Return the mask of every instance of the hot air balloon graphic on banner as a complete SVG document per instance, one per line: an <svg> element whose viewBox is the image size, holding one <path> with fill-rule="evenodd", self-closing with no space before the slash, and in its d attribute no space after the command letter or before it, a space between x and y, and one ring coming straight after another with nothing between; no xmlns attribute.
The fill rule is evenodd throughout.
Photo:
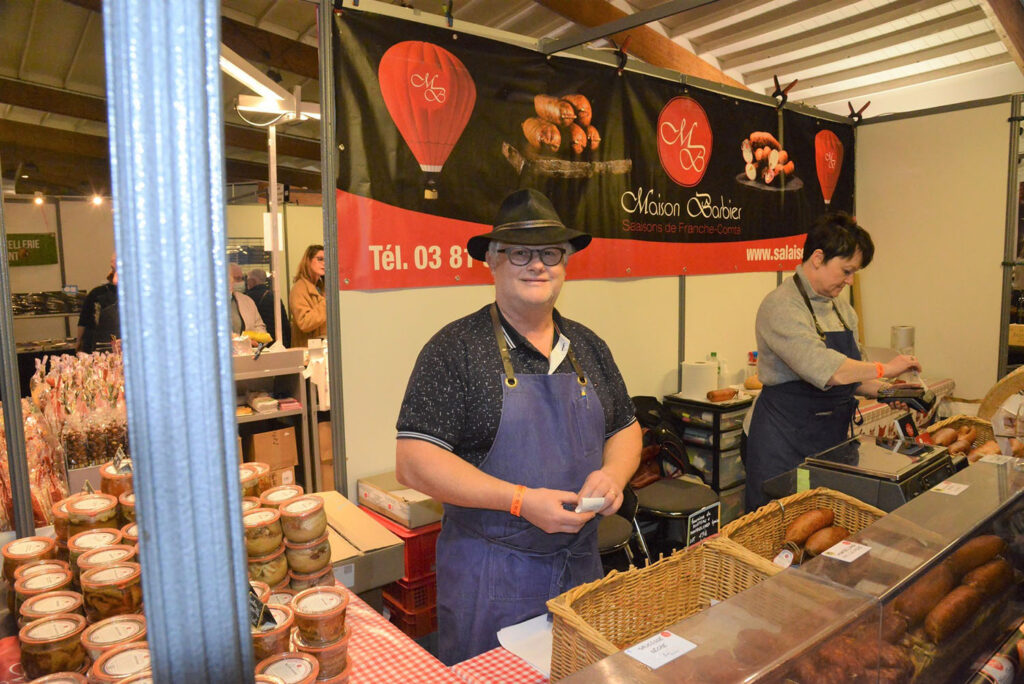
<svg viewBox="0 0 1024 684"><path fill-rule="evenodd" d="M828 210L841 170L843 159L843 145L837 136L830 130L821 130L815 137L815 153L817 174L826 210Z"/></svg>
<svg viewBox="0 0 1024 684"><path fill-rule="evenodd" d="M475 104L476 92L474 81L461 61L449 51L432 43L420 41L404 41L391 46L382 57L378 71L378 78L384 102L393 121L427 177L424 193L426 199L437 199L436 179L453 148L463 132Z"/></svg>

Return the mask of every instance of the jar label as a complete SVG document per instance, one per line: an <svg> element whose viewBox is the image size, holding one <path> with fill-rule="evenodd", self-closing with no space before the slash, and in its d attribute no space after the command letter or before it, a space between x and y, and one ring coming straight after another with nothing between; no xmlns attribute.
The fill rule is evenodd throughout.
<svg viewBox="0 0 1024 684"><path fill-rule="evenodd" d="M243 521L245 525L254 525L271 523L275 516L274 511L264 510L260 510L249 514L244 517Z"/></svg>
<svg viewBox="0 0 1024 684"><path fill-rule="evenodd" d="M285 593L271 593L268 598L268 603L287 605L292 601L294 595L290 593Z"/></svg>
<svg viewBox="0 0 1024 684"><path fill-rule="evenodd" d="M87 559L87 563L104 564L115 562L122 560L130 555L132 551L125 549L105 549L90 555Z"/></svg>
<svg viewBox="0 0 1024 684"><path fill-rule="evenodd" d="M293 498L299 494L293 489L289 488L268 493L265 497L270 501L278 501Z"/></svg>
<svg viewBox="0 0 1024 684"><path fill-rule="evenodd" d="M67 619L55 619L53 620L48 620L28 630L26 634L29 638L45 641L57 639L72 633L78 628L78 622Z"/></svg>
<svg viewBox="0 0 1024 684"><path fill-rule="evenodd" d="M137 528L137 523L134 523L125 530L125 534L132 537L138 537Z"/></svg>
<svg viewBox="0 0 1024 684"><path fill-rule="evenodd" d="M145 670L150 667L150 655L148 650L143 648L136 649L128 649L111 657L105 661L103 669L104 674L115 676L125 677Z"/></svg>
<svg viewBox="0 0 1024 684"><path fill-rule="evenodd" d="M87 511L91 511L93 512L110 506L110 502L106 499L102 497L84 497L75 502L74 506L76 510Z"/></svg>
<svg viewBox="0 0 1024 684"><path fill-rule="evenodd" d="M114 566L116 567L104 568L96 571L90 574L88 578L89 581L98 581L102 582L115 581L131 576L134 572L134 568L127 566Z"/></svg>
<svg viewBox="0 0 1024 684"><path fill-rule="evenodd" d="M87 549L98 548L116 543L118 537L115 533L107 531L99 531L84 535L75 541L76 546Z"/></svg>
<svg viewBox="0 0 1024 684"><path fill-rule="evenodd" d="M46 542L38 540L24 540L22 541L17 541L11 544L8 549L11 554L22 555L36 554L45 550L48 546Z"/></svg>
<svg viewBox="0 0 1024 684"><path fill-rule="evenodd" d="M313 498L306 498L290 503L285 506L285 511L292 513L302 513L313 509L319 506L320 502Z"/></svg>
<svg viewBox="0 0 1024 684"><path fill-rule="evenodd" d="M276 676L282 679L287 683L297 682L309 676L312 672L312 665L307 661L300 658L288 658L274 662L264 670L265 674Z"/></svg>
<svg viewBox="0 0 1024 684"><path fill-rule="evenodd" d="M259 502L250 500L247 501L243 500L242 505L242 509L243 513L251 510L260 507Z"/></svg>
<svg viewBox="0 0 1024 684"><path fill-rule="evenodd" d="M335 593L331 592L319 592L303 598L296 608L304 613L320 613L327 612L342 604L342 597Z"/></svg>
<svg viewBox="0 0 1024 684"><path fill-rule="evenodd" d="M66 612L77 600L71 596L45 596L29 604L32 611L39 613L57 613Z"/></svg>
<svg viewBox="0 0 1024 684"><path fill-rule="evenodd" d="M50 572L32 576L23 580L21 585L27 590L37 590L50 588L58 585L64 582L68 579L68 575L63 572Z"/></svg>
<svg viewBox="0 0 1024 684"><path fill-rule="evenodd" d="M59 563L43 563L35 566L28 567L22 571L20 578L27 578L35 575L52 572L62 572L67 569ZM16 571L16 577L18 576Z"/></svg>
<svg viewBox="0 0 1024 684"><path fill-rule="evenodd" d="M127 640L139 634L143 631L143 623L139 620L132 619L130 620L119 620L97 628L91 633L90 640L98 644L109 644Z"/></svg>

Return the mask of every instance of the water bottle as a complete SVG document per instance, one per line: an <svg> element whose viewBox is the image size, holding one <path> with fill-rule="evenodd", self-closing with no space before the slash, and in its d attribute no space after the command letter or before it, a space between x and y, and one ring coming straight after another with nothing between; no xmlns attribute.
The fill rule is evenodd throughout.
<svg viewBox="0 0 1024 684"><path fill-rule="evenodd" d="M721 364L717 356L717 352L711 351L706 360L716 366L716 381L715 385L717 389L722 387L722 369Z"/></svg>
<svg viewBox="0 0 1024 684"><path fill-rule="evenodd" d="M757 374L758 370L757 365L757 351L750 351L748 354L748 360L746 366L744 379L751 377Z"/></svg>

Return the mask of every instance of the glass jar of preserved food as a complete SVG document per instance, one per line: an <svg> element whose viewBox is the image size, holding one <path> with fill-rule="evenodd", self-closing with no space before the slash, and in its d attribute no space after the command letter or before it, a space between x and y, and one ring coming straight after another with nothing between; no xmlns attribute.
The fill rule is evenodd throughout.
<svg viewBox="0 0 1024 684"><path fill-rule="evenodd" d="M298 593L289 588L280 588L270 590L266 603L274 603L276 604L290 606L294 597Z"/></svg>
<svg viewBox="0 0 1024 684"><path fill-rule="evenodd" d="M124 526L121 530L123 537L123 543L138 546L138 532L137 523L133 522Z"/></svg>
<svg viewBox="0 0 1024 684"><path fill-rule="evenodd" d="M117 498L108 494L99 493L77 495L68 503L67 507L69 518L69 534L73 537L80 532L92 529L117 528L118 504Z"/></svg>
<svg viewBox="0 0 1024 684"><path fill-rule="evenodd" d="M123 562L90 569L82 574L81 581L86 615L90 622L94 622L117 615L139 613L142 606L141 568L137 562Z"/></svg>
<svg viewBox="0 0 1024 684"><path fill-rule="evenodd" d="M322 499L317 496L309 495L293 499L281 505L279 509L281 514L282 528L285 538L294 543L301 543L311 541L320 537L326 532L327 522Z"/></svg>
<svg viewBox="0 0 1024 684"><path fill-rule="evenodd" d="M304 490L301 486L294 484L287 484L269 488L260 495L261 506L268 508L277 508L281 505L304 494Z"/></svg>
<svg viewBox="0 0 1024 684"><path fill-rule="evenodd" d="M260 494L259 483L260 470L252 463L243 463L239 465L239 472L243 497L254 497L258 499Z"/></svg>
<svg viewBox="0 0 1024 684"><path fill-rule="evenodd" d="M66 562L55 558L30 561L18 566L14 569L13 582L15 583L21 578L41 573L57 571L65 571L70 572L70 565ZM8 612L15 613L15 594L12 583L7 594L7 602Z"/></svg>
<svg viewBox="0 0 1024 684"><path fill-rule="evenodd" d="M292 609L295 615L295 625L301 637L310 644L318 644L335 641L341 637L345 630L346 611L349 600L348 590L335 585L309 588L296 594L292 602Z"/></svg>
<svg viewBox="0 0 1024 684"><path fill-rule="evenodd" d="M14 605L14 615L20 614L20 608L27 599L47 592L69 590L72 584L72 573L64 570L56 570L25 577L16 581L14 585L15 600Z"/></svg>
<svg viewBox="0 0 1024 684"><path fill-rule="evenodd" d="M308 574L318 572L331 563L331 552L327 534L326 533L319 538L303 543L285 542L286 552L289 567L292 572L300 574Z"/></svg>
<svg viewBox="0 0 1024 684"><path fill-rule="evenodd" d="M296 633L294 642L297 651L311 655L317 659L319 666L318 678L325 679L340 675L347 667L348 630L346 629L339 638L331 642L310 642L304 639L300 633Z"/></svg>
<svg viewBox="0 0 1024 684"><path fill-rule="evenodd" d="M69 537L69 515L67 509L67 504L74 497L67 497L51 505L51 510L56 540L61 540L66 543Z"/></svg>
<svg viewBox="0 0 1024 684"><path fill-rule="evenodd" d="M319 664L313 656L303 653L289 652L274 655L258 662L255 670L256 674L268 674L278 677L286 684L313 684L316 680L319 673Z"/></svg>
<svg viewBox="0 0 1024 684"><path fill-rule="evenodd" d="M31 622L20 629L21 661L25 674L29 680L49 674L68 671L74 672L82 670L86 663L86 654L81 644L80 637L86 625L86 620L83 616L75 614L58 614Z"/></svg>
<svg viewBox="0 0 1024 684"><path fill-rule="evenodd" d="M250 557L248 561L249 575L250 580L266 582L269 586L274 587L288 576L287 558L283 555L285 548L283 542L277 549L266 555L257 557Z"/></svg>
<svg viewBox="0 0 1024 684"><path fill-rule="evenodd" d="M104 652L93 664L89 671L89 679L96 684L107 684L111 682L121 682L129 676L150 672L150 655L147 641L137 641L116 646Z"/></svg>
<svg viewBox="0 0 1024 684"><path fill-rule="evenodd" d="M82 595L77 592L65 590L55 590L46 592L29 597L22 604L20 608L19 627L41 618L63 613L84 615Z"/></svg>
<svg viewBox="0 0 1024 684"><path fill-rule="evenodd" d="M136 562L136 547L128 544L117 544L110 546L106 546L88 550L80 555L77 561L80 575L90 569L122 562Z"/></svg>
<svg viewBox="0 0 1024 684"><path fill-rule="evenodd" d="M125 614L104 619L88 626L82 634L82 644L92 661L96 661L106 652L116 647L124 644L145 641L147 632L145 616L135 614Z"/></svg>
<svg viewBox="0 0 1024 684"><path fill-rule="evenodd" d="M18 538L9 542L2 547L3 562L2 571L4 579L13 584L15 568L33 561L55 558L56 541L52 538L37 536Z"/></svg>
<svg viewBox="0 0 1024 684"><path fill-rule="evenodd" d="M264 462L253 461L249 464L255 468L257 473L257 497L261 496L264 492L273 487L272 472L270 465Z"/></svg>
<svg viewBox="0 0 1024 684"><path fill-rule="evenodd" d="M281 546L283 539L279 513L276 509L268 508L258 508L243 515L243 523L245 530L245 537L246 549L249 556L264 556Z"/></svg>
<svg viewBox="0 0 1024 684"><path fill-rule="evenodd" d="M298 592L302 591L309 588L319 586L331 586L335 584L335 579L333 574L331 565L328 565L321 570L310 574L290 573L290 587Z"/></svg>
<svg viewBox="0 0 1024 684"><path fill-rule="evenodd" d="M251 628L255 661L259 662L272 655L289 651L291 634L294 621L292 610L286 606L271 604L267 606L276 623L273 627L268 625L266 629L261 631L255 627Z"/></svg>
<svg viewBox="0 0 1024 684"><path fill-rule="evenodd" d="M135 494L133 490L119 495L118 500L121 520L127 524L135 521Z"/></svg>
<svg viewBox="0 0 1024 684"><path fill-rule="evenodd" d="M103 466L100 470L101 482L101 492L117 497L126 492L130 492L133 488L133 475L132 471L124 472L119 472L112 460Z"/></svg>
<svg viewBox="0 0 1024 684"><path fill-rule="evenodd" d="M79 585L81 572L77 560L85 553L90 550L117 545L123 541L123 535L118 529L98 529L84 531L73 536L69 541L69 560L75 585Z"/></svg>

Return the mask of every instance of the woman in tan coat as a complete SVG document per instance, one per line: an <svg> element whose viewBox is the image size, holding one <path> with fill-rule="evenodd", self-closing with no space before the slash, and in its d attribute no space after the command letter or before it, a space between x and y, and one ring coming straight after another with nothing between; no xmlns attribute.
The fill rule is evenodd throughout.
<svg viewBox="0 0 1024 684"><path fill-rule="evenodd" d="M306 250L299 264L289 299L292 347L305 347L310 338L325 337L327 333L326 301L323 290L325 269L324 250L323 245L310 245Z"/></svg>

